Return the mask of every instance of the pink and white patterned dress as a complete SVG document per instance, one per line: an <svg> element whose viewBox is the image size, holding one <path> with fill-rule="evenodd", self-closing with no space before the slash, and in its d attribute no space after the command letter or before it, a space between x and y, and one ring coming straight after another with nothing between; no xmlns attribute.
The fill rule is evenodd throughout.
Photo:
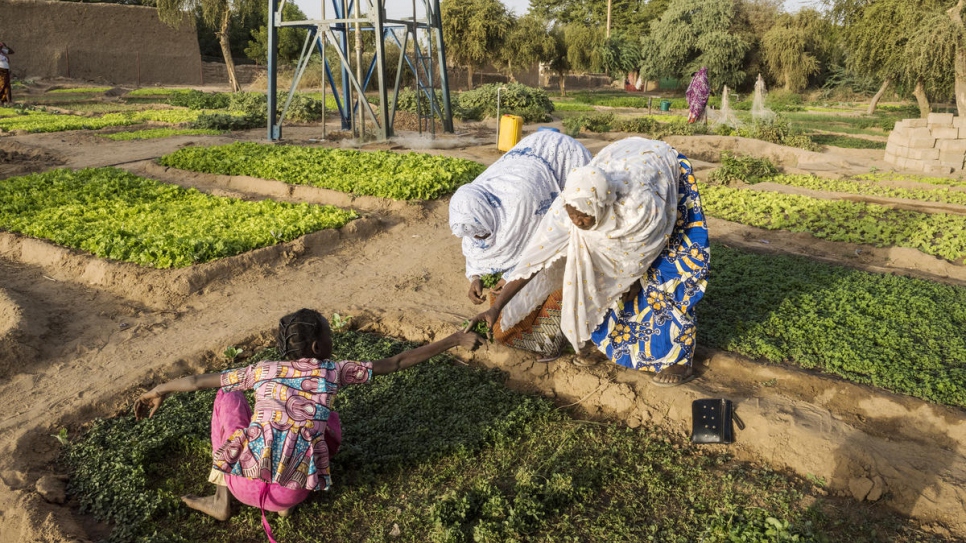
<svg viewBox="0 0 966 543"><path fill-rule="evenodd" d="M366 383L372 379L372 363L365 362L301 359L293 361L266 361L251 366L224 371L221 375L221 384L224 391L253 389L255 394L255 406L250 424L233 432L213 454L213 467L224 473L280 485L292 489L320 490L329 488L331 481L328 447L324 438L332 402L338 390L347 385Z"/></svg>

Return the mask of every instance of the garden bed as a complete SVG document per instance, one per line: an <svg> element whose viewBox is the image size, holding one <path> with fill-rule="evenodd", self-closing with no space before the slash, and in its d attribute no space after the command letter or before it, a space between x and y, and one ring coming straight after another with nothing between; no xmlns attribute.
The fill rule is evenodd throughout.
<svg viewBox="0 0 966 543"><path fill-rule="evenodd" d="M65 277L110 289L126 297L134 296L151 306L171 296L182 297L198 290L213 279L253 265L265 265L310 251L331 249L341 236L335 231L356 217L355 213L330 206L279 203L269 200L254 202L208 195L195 190L172 186L115 169L109 169L59 170L6 180L0 188L0 225L7 231L0 233L0 251L20 261L39 265L57 278ZM349 233L373 231L369 223L349 229Z"/></svg>
<svg viewBox="0 0 966 543"><path fill-rule="evenodd" d="M793 540L834 540L943 541L942 527L931 527L932 533L882 507L854 503L835 487L849 465L839 457L833 475L825 469L797 477L741 458L758 444L761 432L780 430L801 437L842 425L815 412L817 425L779 429L758 415L786 404L774 392L787 384L781 372L755 376L782 383L763 386L758 405L743 403L739 411L749 425L734 448L689 446L682 438L675 407L653 413L647 406L658 403L688 404L695 391L684 388L672 394L659 390L650 399L633 393L641 384L634 372L583 371L568 365L539 365L539 374L509 366L511 381L555 394L558 405L583 412L620 415L630 426L574 419L545 399L506 390L500 373L458 366L445 356L400 374L375 378L374 384L343 390L335 404L343 420L344 444L334 459L332 490L314 495L289 518L269 517L277 538L308 541L318 534L317 518L325 518L327 541L383 541L389 536L403 541L540 540L606 540L618 535L629 540ZM213 392L172 395L154 419L135 424L129 413L93 424L86 437L72 436L66 456L74 471L70 485L83 508L116 522L112 539L129 541L145 535L222 541L255 540L262 536L258 510L245 507L228 523L215 523L179 504L178 494L212 492L205 480L210 464L209 419ZM394 341L350 331L336 336L336 358L372 359L392 355L404 346ZM882 499L895 507L899 488L892 478L869 474L879 486L873 500ZM260 352L244 363L274 356L257 341L244 345L249 352ZM710 371L735 370L736 362L715 358ZM227 362L208 360L207 370L223 368ZM810 443L821 452L831 435ZM852 451L844 447L836 452L846 458ZM941 482L941 495L950 490Z"/></svg>
<svg viewBox="0 0 966 543"><path fill-rule="evenodd" d="M185 148L159 159L162 165L196 172L226 175L242 175L285 182L294 185L306 185L354 194L397 200L426 200L438 198L471 181L485 169L483 165L469 160L411 152L403 154L386 151L363 151L250 143L236 143L227 146Z"/></svg>
<svg viewBox="0 0 966 543"><path fill-rule="evenodd" d="M306 185L295 185L284 182L242 175L222 175L189 171L160 165L156 160L148 160L125 165L130 171L178 185L202 188L209 190L221 189L254 196L323 205L331 205L368 212L384 213L390 211L401 211L421 207L422 201L404 201L361 195L355 195L340 191Z"/></svg>

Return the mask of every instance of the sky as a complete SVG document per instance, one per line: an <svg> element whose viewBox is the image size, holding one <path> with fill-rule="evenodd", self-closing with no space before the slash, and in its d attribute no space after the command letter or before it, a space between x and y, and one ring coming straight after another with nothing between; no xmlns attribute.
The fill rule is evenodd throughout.
<svg viewBox="0 0 966 543"><path fill-rule="evenodd" d="M412 9L412 1L402 1L386 0L387 13L390 18L401 17L411 17ZM293 0L310 19L321 18L321 0ZM785 0L785 10L793 13L803 7L819 7L821 0ZM501 0L517 15L523 15L528 10L529 0ZM422 0L416 2L418 15L423 13L421 8ZM327 8L332 5L331 0L327 0Z"/></svg>

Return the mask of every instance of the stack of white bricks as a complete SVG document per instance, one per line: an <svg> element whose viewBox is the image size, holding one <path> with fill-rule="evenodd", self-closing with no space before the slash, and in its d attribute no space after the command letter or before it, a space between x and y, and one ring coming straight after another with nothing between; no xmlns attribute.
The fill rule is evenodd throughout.
<svg viewBox="0 0 966 543"><path fill-rule="evenodd" d="M907 119L897 122L889 137L884 160L900 169L920 171L929 174L943 175L960 172L966 170L966 118L958 118L950 113L932 113L925 119Z"/></svg>

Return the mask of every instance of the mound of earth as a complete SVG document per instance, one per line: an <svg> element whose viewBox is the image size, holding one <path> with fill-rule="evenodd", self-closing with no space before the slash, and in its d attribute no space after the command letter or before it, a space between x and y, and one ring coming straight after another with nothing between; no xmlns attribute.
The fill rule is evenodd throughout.
<svg viewBox="0 0 966 543"><path fill-rule="evenodd" d="M34 172L43 171L65 163L57 154L41 148L31 147L12 141L0 141L0 178L4 178Z"/></svg>

